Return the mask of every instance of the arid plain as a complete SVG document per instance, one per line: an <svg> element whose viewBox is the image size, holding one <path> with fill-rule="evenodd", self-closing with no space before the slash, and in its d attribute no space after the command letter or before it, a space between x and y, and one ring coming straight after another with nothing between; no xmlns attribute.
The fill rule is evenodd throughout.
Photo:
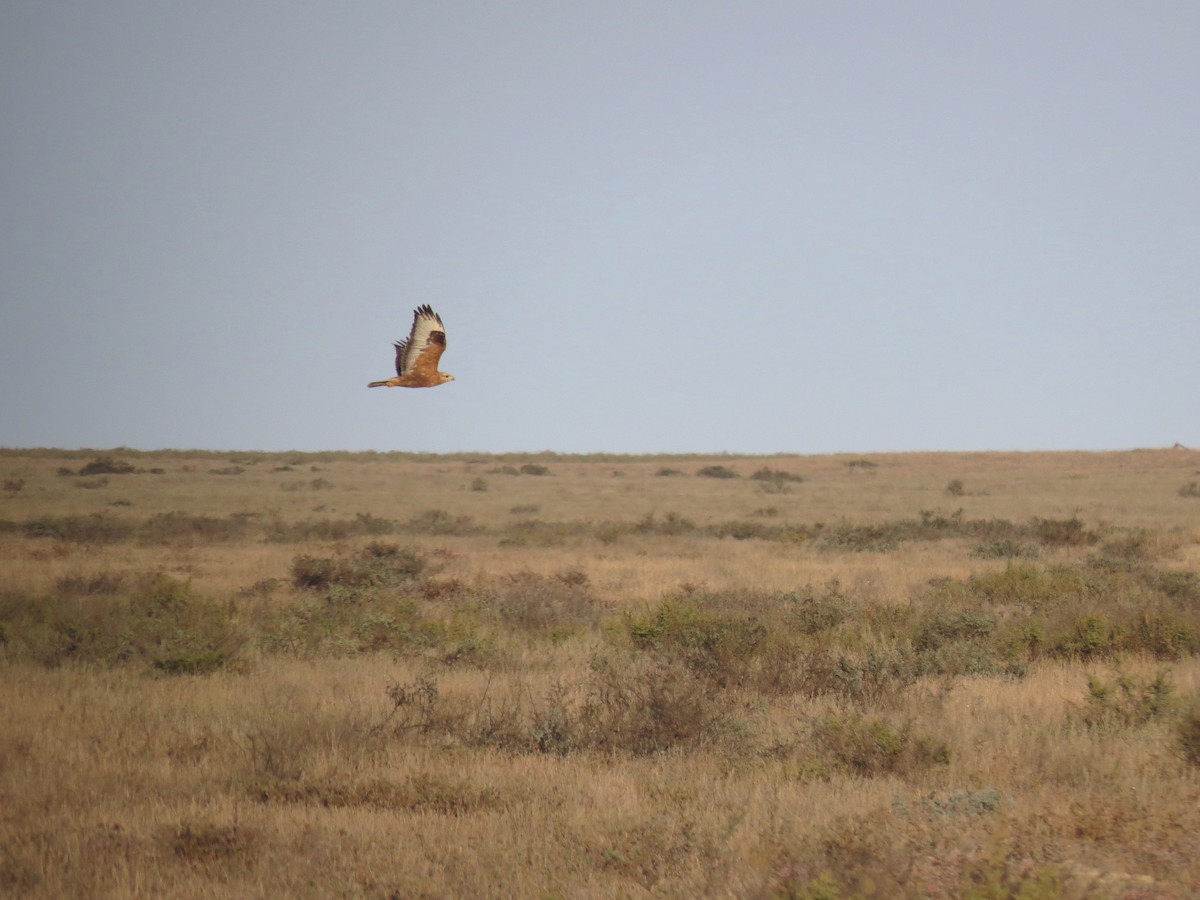
<svg viewBox="0 0 1200 900"><path fill-rule="evenodd" d="M0 450L0 895L37 897L869 897L1182 898L1200 895L1200 452L1178 448L1095 453L924 453L821 456L620 456Z"/></svg>

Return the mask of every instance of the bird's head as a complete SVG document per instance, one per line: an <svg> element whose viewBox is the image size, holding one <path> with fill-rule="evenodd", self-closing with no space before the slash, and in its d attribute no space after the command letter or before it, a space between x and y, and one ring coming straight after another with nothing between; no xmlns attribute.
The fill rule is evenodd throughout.
<svg viewBox="0 0 1200 900"><path fill-rule="evenodd" d="M453 375L449 373L445 372L439 372L440 382L444 383L456 380Z"/></svg>

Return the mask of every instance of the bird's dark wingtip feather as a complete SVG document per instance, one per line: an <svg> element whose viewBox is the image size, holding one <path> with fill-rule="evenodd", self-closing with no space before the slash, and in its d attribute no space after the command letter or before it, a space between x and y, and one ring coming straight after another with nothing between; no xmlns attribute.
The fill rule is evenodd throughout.
<svg viewBox="0 0 1200 900"><path fill-rule="evenodd" d="M414 323L423 316L429 317L436 321L439 325L443 325L439 314L436 313L429 304L423 304L414 309Z"/></svg>

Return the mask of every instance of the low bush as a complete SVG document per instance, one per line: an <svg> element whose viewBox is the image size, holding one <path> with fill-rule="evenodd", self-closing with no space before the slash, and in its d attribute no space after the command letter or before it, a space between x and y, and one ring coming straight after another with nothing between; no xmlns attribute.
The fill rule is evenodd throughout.
<svg viewBox="0 0 1200 900"><path fill-rule="evenodd" d="M223 518L204 515L194 515L180 512L154 514L135 529L138 539L145 544L165 544L181 542L223 542L247 539L252 529L251 516L234 514Z"/></svg>
<svg viewBox="0 0 1200 900"><path fill-rule="evenodd" d="M716 688L744 684L751 675L768 638L768 628L754 614L741 614L714 608L715 604L701 597L669 598L641 614L627 611L624 616L625 632L635 648L652 652L657 657L680 663Z"/></svg>
<svg viewBox="0 0 1200 900"><path fill-rule="evenodd" d="M599 656L593 659L587 692L575 724L575 743L588 749L646 755L675 750L690 751L721 742L733 724L732 708L726 698L688 668L674 662L642 659L623 661Z"/></svg>
<svg viewBox="0 0 1200 900"><path fill-rule="evenodd" d="M23 526L24 535L28 538L52 538L71 543L86 544L107 544L128 540L136 531L136 524L128 520L97 514L76 516L42 517L27 521Z"/></svg>
<svg viewBox="0 0 1200 900"><path fill-rule="evenodd" d="M296 522L288 522L275 518L265 525L263 531L265 540L274 543L292 543L314 540L345 540L356 537L377 536L394 533L398 528L393 520L360 513L354 519L332 520L304 520Z"/></svg>
<svg viewBox="0 0 1200 900"><path fill-rule="evenodd" d="M786 471L773 469L763 466L748 477L752 480L766 482L775 484L792 483L801 483L806 480L804 476Z"/></svg>
<svg viewBox="0 0 1200 900"><path fill-rule="evenodd" d="M1139 727L1167 716L1175 707L1174 689L1165 671L1160 671L1150 680L1140 679L1118 670L1110 681L1093 675L1087 675L1087 691L1084 703L1071 708L1074 718L1089 729L1108 730Z"/></svg>
<svg viewBox="0 0 1200 900"><path fill-rule="evenodd" d="M122 460L118 460L111 456L100 456L87 463L79 469L77 475L86 476L112 474L116 475L136 473L138 470L131 464Z"/></svg>
<svg viewBox="0 0 1200 900"><path fill-rule="evenodd" d="M473 533L479 530L468 515L454 515L444 510L428 510L412 516L407 525L407 530L418 533L441 535L464 535Z"/></svg>
<svg viewBox="0 0 1200 900"><path fill-rule="evenodd" d="M349 588L391 586L416 579L426 570L427 559L417 550L382 541L374 541L354 553L330 557L299 556L294 559L291 568L291 577L294 586L300 589L325 590L338 586Z"/></svg>
<svg viewBox="0 0 1200 900"><path fill-rule="evenodd" d="M74 662L105 664L140 663L165 674L193 674L214 671L235 662L247 640L224 605L195 594L190 584L160 573L146 573L130 580L98 578L89 582L67 583L60 595L37 597L14 595L0 596L0 621L8 638L7 652L14 658L24 658L52 667Z"/></svg>
<svg viewBox="0 0 1200 900"><path fill-rule="evenodd" d="M712 465L703 467L697 471L697 475L703 477L721 479L732 479L738 477L737 473L728 467L721 465Z"/></svg>
<svg viewBox="0 0 1200 900"><path fill-rule="evenodd" d="M982 559L1035 559L1039 554L1039 550L1035 545L1025 544L1010 538L981 542L972 549L971 555Z"/></svg>
<svg viewBox="0 0 1200 900"><path fill-rule="evenodd" d="M895 776L903 778L915 776L934 766L947 765L951 757L950 747L943 742L915 731L911 724L895 725L882 718L858 716L850 717L833 716L815 720L810 724L808 752L815 756L817 763L835 771L842 771L863 777Z"/></svg>
<svg viewBox="0 0 1200 900"><path fill-rule="evenodd" d="M1032 530L1037 540L1044 545L1052 547L1069 547L1095 544L1099 539L1098 535L1087 527L1080 519L1075 517L1066 520L1060 519L1036 518L1032 521Z"/></svg>
<svg viewBox="0 0 1200 900"><path fill-rule="evenodd" d="M1176 744L1184 760L1189 764L1196 767L1200 767L1200 695L1193 695L1185 701L1182 713L1174 728Z"/></svg>
<svg viewBox="0 0 1200 900"><path fill-rule="evenodd" d="M584 573L567 571L551 577L529 572L514 573L491 581L480 597L480 615L506 630L559 640L582 629L598 626L605 607L593 596Z"/></svg>
<svg viewBox="0 0 1200 900"><path fill-rule="evenodd" d="M90 574L91 575L77 574L60 577L55 583L55 590L58 595L65 597L104 596L117 596L126 584L126 577L123 573L110 571Z"/></svg>
<svg viewBox="0 0 1200 900"><path fill-rule="evenodd" d="M539 700L522 684L513 684L505 691L489 691L484 697L445 697L435 678L426 676L406 684L394 684L387 689L393 708L378 729L387 734L432 739L442 744L449 739L466 746L487 747L511 753L565 753L587 751L643 756L672 751L688 751L722 743L729 749L735 749L733 707L695 675L677 664L645 659L617 659L599 655L591 661L587 681L576 685L554 684Z"/></svg>
<svg viewBox="0 0 1200 900"><path fill-rule="evenodd" d="M1004 569L959 580L936 579L922 600L923 630L917 635L918 649L930 649L938 639L951 637L955 620L961 626L953 636L954 642L966 639L1001 668L1042 658L1089 660L1112 658L1123 653L1144 653L1167 661L1200 652L1200 580L1160 571L1148 565L1114 567L1089 563L1079 566L1038 566L1028 563L1013 563ZM968 619L982 615L992 619L991 633L969 635L970 629L983 624ZM939 610L931 621L931 609Z"/></svg>

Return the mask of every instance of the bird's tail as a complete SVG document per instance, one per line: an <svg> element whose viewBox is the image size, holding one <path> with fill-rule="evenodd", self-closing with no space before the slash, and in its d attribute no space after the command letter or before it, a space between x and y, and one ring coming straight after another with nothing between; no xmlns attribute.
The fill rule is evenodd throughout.
<svg viewBox="0 0 1200 900"><path fill-rule="evenodd" d="M368 386L369 388L383 386L387 386L388 382L385 380L381 381L377 381L369 383Z"/></svg>

